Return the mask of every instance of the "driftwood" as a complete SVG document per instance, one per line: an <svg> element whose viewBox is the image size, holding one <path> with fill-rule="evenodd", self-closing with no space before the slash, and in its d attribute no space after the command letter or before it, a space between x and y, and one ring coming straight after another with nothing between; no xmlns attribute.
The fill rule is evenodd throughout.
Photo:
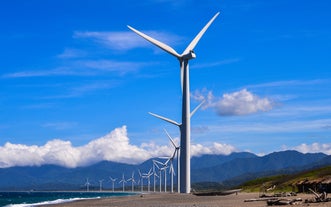
<svg viewBox="0 0 331 207"><path fill-rule="evenodd" d="M296 198L294 199L273 199L267 200L267 204L268 206L279 205L294 205L298 204L302 202L302 199L300 198Z"/></svg>
<svg viewBox="0 0 331 207"><path fill-rule="evenodd" d="M300 198L289 199L281 198L280 197L296 196L296 193L278 193L271 196L267 195L263 195L259 198L247 199L243 201L246 202L262 201L266 201L268 206L277 205L293 205L298 204L302 202L302 199Z"/></svg>
<svg viewBox="0 0 331 207"><path fill-rule="evenodd" d="M309 187L309 191L313 193L315 196L315 198L311 199L307 199L306 198L305 203L314 203L323 202L327 202L331 201L331 198L327 198L327 194L328 193L324 192L320 194L319 194L310 188Z"/></svg>
<svg viewBox="0 0 331 207"><path fill-rule="evenodd" d="M267 201L273 199L278 199L275 197L264 197L262 198L257 198L249 199L245 199L244 202L248 202L263 201Z"/></svg>

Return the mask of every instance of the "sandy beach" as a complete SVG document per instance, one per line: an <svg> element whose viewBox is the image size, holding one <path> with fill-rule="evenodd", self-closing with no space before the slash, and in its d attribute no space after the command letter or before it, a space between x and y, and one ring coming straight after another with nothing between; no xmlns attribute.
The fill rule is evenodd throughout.
<svg viewBox="0 0 331 207"><path fill-rule="evenodd" d="M263 207L267 206L266 201L245 202L246 199L253 199L259 197L258 193L241 193L223 196L197 196L189 194L165 194L149 194L137 195L126 197L118 197L102 199L86 200L79 201L54 205L51 206L62 207L92 206L99 207ZM331 202L325 203L306 203L302 202L295 206L310 206L331 207ZM286 199L302 198L303 201L308 198L309 199L313 198L313 195L309 194L301 194L291 197L283 198Z"/></svg>

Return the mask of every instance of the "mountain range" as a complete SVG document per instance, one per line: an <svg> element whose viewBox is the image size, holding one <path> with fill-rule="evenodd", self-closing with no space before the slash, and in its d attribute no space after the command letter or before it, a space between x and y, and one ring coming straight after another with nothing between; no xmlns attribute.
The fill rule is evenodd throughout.
<svg viewBox="0 0 331 207"><path fill-rule="evenodd" d="M331 156L321 153L308 153L304 154L296 151L282 151L273 153L263 156L258 156L254 154L246 152L239 152L228 155L204 155L191 158L191 177L192 183L207 182L217 182L229 186L238 185L245 181L259 177L280 174L289 174L305 170L323 166L331 165ZM111 189L110 176L117 179L114 186L118 188L121 186L118 181L122 179L124 173L125 179L129 179L134 171L134 178L138 183L139 177L138 168L142 173L146 173L153 167L153 159L150 159L138 165L132 165L107 161L103 161L89 166L73 168L67 168L53 165L33 166L4 168L0 169L0 190L6 191L25 190L75 190L84 189L87 177L91 185L90 189L99 189L99 181L103 180L103 189ZM131 181L125 185L131 186ZM177 169L176 164L174 161L174 168ZM168 174L168 183L170 180Z"/></svg>

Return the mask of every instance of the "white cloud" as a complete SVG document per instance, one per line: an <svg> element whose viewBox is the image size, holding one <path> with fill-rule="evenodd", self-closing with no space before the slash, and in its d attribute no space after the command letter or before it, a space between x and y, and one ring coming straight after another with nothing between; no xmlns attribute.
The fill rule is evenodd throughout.
<svg viewBox="0 0 331 207"><path fill-rule="evenodd" d="M128 50L136 48L147 47L151 47L151 44L133 32L129 30L126 32L84 32L76 31L74 34L74 38L88 38L100 44L112 49L122 51ZM146 34L165 43L173 46L181 42L182 38L176 35L168 33L156 31L142 31Z"/></svg>
<svg viewBox="0 0 331 207"><path fill-rule="evenodd" d="M212 92L205 89L201 91L195 91L192 95L193 98L200 101L204 99L208 102L204 106L204 108L214 108L218 114L223 116L238 115L243 115L250 114L263 111L270 111L273 107L273 103L270 99L266 98L262 98L258 96L253 94L246 89L241 90L236 92L223 94L223 96L219 98L215 97Z"/></svg>
<svg viewBox="0 0 331 207"><path fill-rule="evenodd" d="M42 146L33 145L29 146L20 144L14 144L7 142L4 146L0 147L0 155L1 159L0 164L0 168L3 168L15 166L38 166L46 164L53 164L73 168L79 166L84 166L105 160L132 164L136 164L144 161L150 158L162 156L167 156L171 155L174 149L171 145L163 146L158 145L153 142L147 143L143 143L139 146L130 144L130 141L127 134L127 129L125 125L120 128L117 128L108 134L100 138L94 140L85 145L77 147L74 147L70 141L65 141L58 139L51 140ZM214 143L210 146L204 146L200 144L191 145L192 156L198 156L204 154L229 154L236 149L232 146L218 143Z"/></svg>
<svg viewBox="0 0 331 207"><path fill-rule="evenodd" d="M140 68L147 65L146 63L135 62L117 61L99 59L97 60L78 60L67 62L65 66L61 66L49 69L34 70L19 72L4 74L0 77L5 78L21 78L36 77L59 76L86 76L97 75L105 73L111 73L121 75L127 74L127 73L136 71ZM153 62L148 64L154 64Z"/></svg>
<svg viewBox="0 0 331 207"><path fill-rule="evenodd" d="M86 52L81 50L70 48L66 48L61 54L57 55L57 57L63 59L78 58L86 56Z"/></svg>
<svg viewBox="0 0 331 207"><path fill-rule="evenodd" d="M293 149L303 153L317 153L321 152L326 154L331 155L331 143L323 143L325 144L317 143L313 143L309 145L309 144L304 143L300 145L293 148Z"/></svg>
<svg viewBox="0 0 331 207"><path fill-rule="evenodd" d="M72 122L58 122L54 123L46 123L41 126L48 128L53 128L57 130L62 130L69 129L75 126L78 123Z"/></svg>
<svg viewBox="0 0 331 207"><path fill-rule="evenodd" d="M230 154L235 151L236 151L236 148L232 146L227 144L223 144L215 142L214 142L212 146L207 147L200 144L196 144L191 146L191 150L192 156L200 156L206 154L222 154L226 155Z"/></svg>
<svg viewBox="0 0 331 207"><path fill-rule="evenodd" d="M194 65L191 67L190 68L194 69L203 68L216 67L218 66L230 64L239 62L242 60L239 58L234 58L230 59L227 59L220 61L204 63L201 63Z"/></svg>

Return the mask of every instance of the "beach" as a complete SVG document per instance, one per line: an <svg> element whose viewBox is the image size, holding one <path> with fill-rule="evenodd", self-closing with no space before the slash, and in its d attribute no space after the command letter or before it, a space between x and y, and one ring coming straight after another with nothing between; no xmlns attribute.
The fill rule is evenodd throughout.
<svg viewBox="0 0 331 207"><path fill-rule="evenodd" d="M108 198L87 200L83 200L67 203L57 204L51 206L60 207L76 207L80 206L107 207L263 207L267 206L266 201L261 201L245 202L245 200L250 199L259 198L259 193L247 193L241 192L241 193L222 196L198 196L190 194L181 194L161 193L141 194L132 196ZM303 201L295 206L308 206L331 207L331 202L325 203L304 203L304 200L313 198L313 194L298 194L300 195L289 197L285 197L284 199L302 198Z"/></svg>

